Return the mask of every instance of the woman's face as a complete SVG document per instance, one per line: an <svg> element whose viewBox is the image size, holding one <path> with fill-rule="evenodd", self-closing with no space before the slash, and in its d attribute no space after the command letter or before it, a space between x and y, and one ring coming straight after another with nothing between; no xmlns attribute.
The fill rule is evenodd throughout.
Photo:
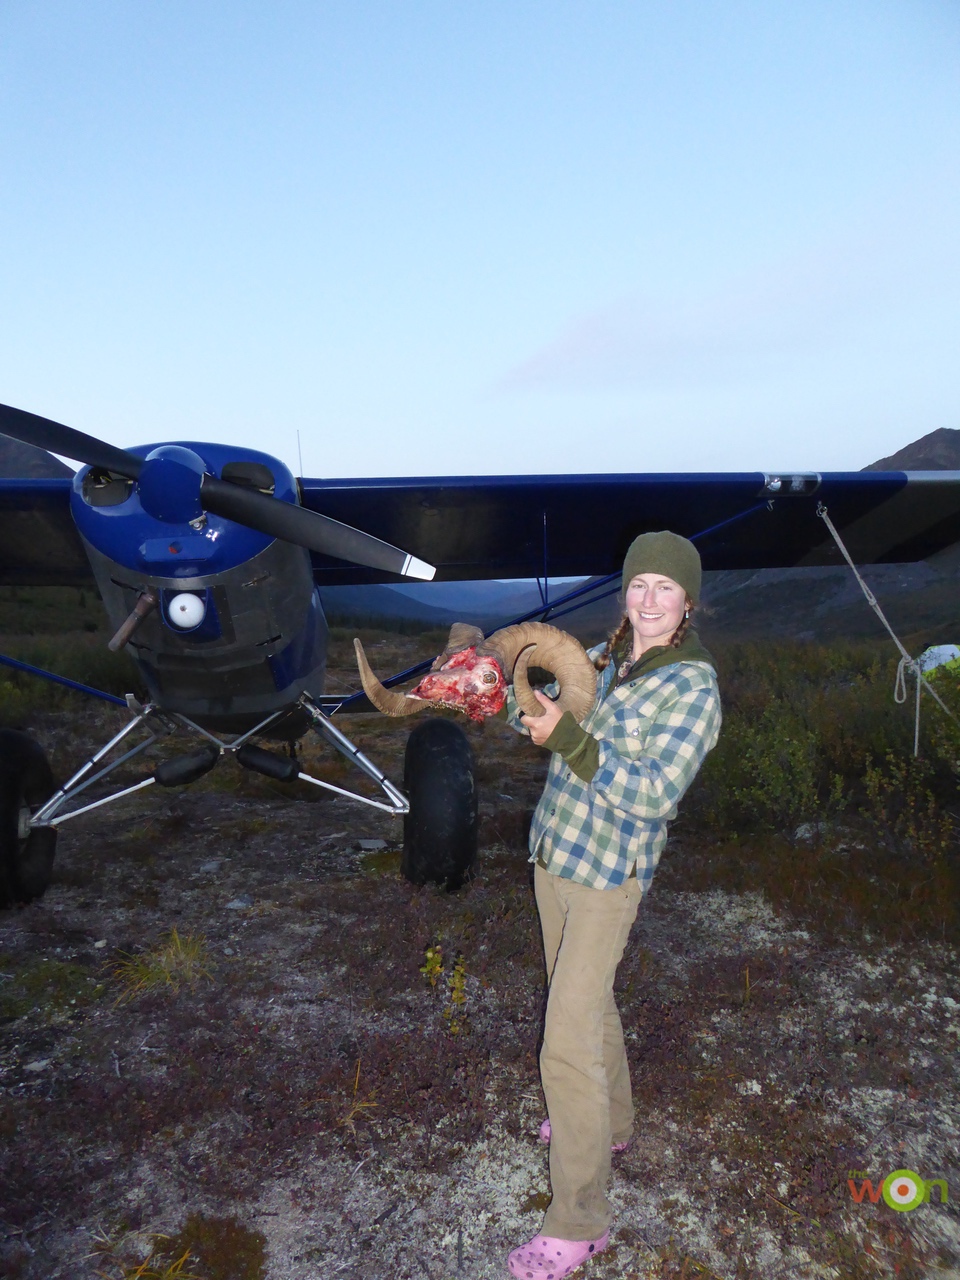
<svg viewBox="0 0 960 1280"><path fill-rule="evenodd" d="M625 603L634 634L634 655L638 656L652 647L667 644L682 621L687 604L685 591L677 582L661 574L644 573L635 576L628 585Z"/></svg>

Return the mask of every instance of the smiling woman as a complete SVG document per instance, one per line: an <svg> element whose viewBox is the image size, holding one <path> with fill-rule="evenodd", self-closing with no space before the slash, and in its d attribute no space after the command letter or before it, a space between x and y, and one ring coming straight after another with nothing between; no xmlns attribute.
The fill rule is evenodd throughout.
<svg viewBox="0 0 960 1280"><path fill-rule="evenodd" d="M620 636L624 638L631 628L633 633L632 657L635 662L651 648L666 645L679 648L684 639L692 609L699 594L701 574L699 554L691 542L668 532L645 534L631 545L624 564L623 579L626 612L622 622Z"/></svg>
<svg viewBox="0 0 960 1280"><path fill-rule="evenodd" d="M652 574L634 576L626 592L626 613L634 633L633 656L637 660L647 648L669 643L685 617L689 615L690 600L679 583L670 578Z"/></svg>
<svg viewBox="0 0 960 1280"><path fill-rule="evenodd" d="M667 531L640 535L630 546L622 569L626 615L607 643L590 652L598 672L594 702L581 720L540 693L541 715L521 714L513 687L507 705L511 723L553 753L546 784L531 826L530 849L549 986L540 1068L548 1115L539 1134L549 1144L552 1197L540 1234L509 1256L510 1272L527 1280L558 1280L607 1246L612 1212L606 1193L612 1155L631 1143L634 1119L629 1070L612 986L642 897L649 887L677 806L719 734L720 707L713 661L690 626L690 615L700 593L700 554L689 540Z"/></svg>

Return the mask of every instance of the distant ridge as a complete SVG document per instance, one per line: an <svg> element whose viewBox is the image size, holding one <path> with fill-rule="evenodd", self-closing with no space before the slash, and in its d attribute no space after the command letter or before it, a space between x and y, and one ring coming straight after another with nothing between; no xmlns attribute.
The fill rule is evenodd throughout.
<svg viewBox="0 0 960 1280"><path fill-rule="evenodd" d="M74 475L73 470L51 454L40 448L22 443L0 434L0 478L31 478L69 477Z"/></svg>
<svg viewBox="0 0 960 1280"><path fill-rule="evenodd" d="M939 428L887 457L870 464L861 469L865 471L898 470L960 470L960 429Z"/></svg>
<svg viewBox="0 0 960 1280"><path fill-rule="evenodd" d="M541 599L534 582L507 582L490 580L444 583L325 587L322 592L324 608L330 624L356 623L367 617L400 623L419 622L425 626L447 628L453 621L464 621L489 629L536 609ZM550 595L556 598L567 588L563 582L553 581Z"/></svg>

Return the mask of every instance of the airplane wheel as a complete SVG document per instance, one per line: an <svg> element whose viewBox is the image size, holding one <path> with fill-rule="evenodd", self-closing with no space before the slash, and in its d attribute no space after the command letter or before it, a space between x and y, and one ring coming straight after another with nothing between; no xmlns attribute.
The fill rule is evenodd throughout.
<svg viewBox="0 0 960 1280"><path fill-rule="evenodd" d="M49 883L55 856L57 829L49 827L24 830L31 811L36 810L54 791L54 781L46 756L39 744L26 733L5 729L0 731L0 907L29 902L43 894Z"/></svg>
<svg viewBox="0 0 960 1280"><path fill-rule="evenodd" d="M411 733L406 747L404 771L404 790L410 801L410 812L404 818L404 842L401 869L407 879L420 886L429 881L438 883L450 890L458 889L471 874L477 853L477 797L472 748L462 728L451 720L432 718L418 724Z"/></svg>

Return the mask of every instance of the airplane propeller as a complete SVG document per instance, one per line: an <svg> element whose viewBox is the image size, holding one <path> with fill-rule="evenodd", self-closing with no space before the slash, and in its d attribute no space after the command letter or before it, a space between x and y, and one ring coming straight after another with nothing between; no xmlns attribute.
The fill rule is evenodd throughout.
<svg viewBox="0 0 960 1280"><path fill-rule="evenodd" d="M151 516L172 523L182 523L210 512L273 537L362 566L424 580L433 579L435 567L390 544L332 518L239 484L210 475L196 453L179 446L161 446L144 459L62 424L11 406L0 405L0 434L137 482L141 505Z"/></svg>

